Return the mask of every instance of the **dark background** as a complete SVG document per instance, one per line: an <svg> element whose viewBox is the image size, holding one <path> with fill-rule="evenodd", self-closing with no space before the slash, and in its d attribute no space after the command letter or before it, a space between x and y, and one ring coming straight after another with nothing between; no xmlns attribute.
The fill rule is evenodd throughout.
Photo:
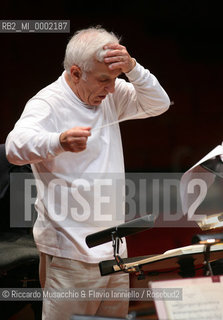
<svg viewBox="0 0 223 320"><path fill-rule="evenodd" d="M1 109L0 143L4 142L7 135L20 115L27 100L31 97L40 89L58 78L63 70L62 64L67 41L76 30L98 24L122 36L122 42L128 49L130 54L157 76L160 82L167 92L174 104L169 111L160 116L143 120L133 120L121 124L126 167L127 171L185 171L222 141L222 82L223 60L222 35L223 27L222 12L216 1L167 1L153 0L129 2L125 1L96 1L88 3L84 1L44 1L7 1L1 4L0 19L69 19L71 24L71 33L53 34L42 33L28 34L14 34L0 33L1 89L0 101Z"/></svg>
<svg viewBox="0 0 223 320"><path fill-rule="evenodd" d="M66 45L69 39L76 30L99 24L123 37L122 42L137 61L150 70L158 79L174 103L166 113L160 116L143 120L133 120L121 124L125 161L127 171L143 171L184 172L222 141L222 115L223 27L222 10L220 6L221 1L181 0L149 0L141 1L109 0L88 2L81 0L42 1L4 0L0 6L0 19L36 20L53 19L70 20L71 28L70 34L64 33L51 34L45 33L26 34L0 33L0 57L1 69L0 114L1 118L0 133L0 143L4 143L8 134L18 119L28 99L43 87L56 80L64 70L62 64ZM202 231L197 228L157 228L133 235L127 238L129 257L162 253L166 250L190 244L193 235Z"/></svg>
<svg viewBox="0 0 223 320"><path fill-rule="evenodd" d="M0 19L34 19L38 20L53 19L70 20L72 32L60 34L37 33L33 34L14 34L0 33L1 90L0 99L1 110L0 143L4 143L5 139L19 117L28 99L43 87L56 80L63 71L63 61L66 44L76 30L99 24L123 37L122 42L128 49L129 53L156 76L174 103L166 113L160 116L143 120L134 120L121 123L126 171L184 172L198 161L222 141L222 115L223 23L220 1L180 0L112 1L95 1L87 2L82 0L44 1L40 0L27 2L16 0L0 3ZM127 238L129 257L162 253L166 250L190 244L192 236L202 231L195 226L195 228L154 228Z"/></svg>

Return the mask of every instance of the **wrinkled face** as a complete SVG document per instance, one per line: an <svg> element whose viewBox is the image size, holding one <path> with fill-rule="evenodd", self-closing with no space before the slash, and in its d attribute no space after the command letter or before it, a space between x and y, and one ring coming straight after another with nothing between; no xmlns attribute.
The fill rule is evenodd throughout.
<svg viewBox="0 0 223 320"><path fill-rule="evenodd" d="M121 69L111 70L107 67L109 66L103 62L99 62L95 60L93 68L90 72L86 72L86 79L82 77L80 78L78 83L76 87L78 96L85 104L93 106L97 106L101 104L102 100L106 97L108 93L113 93L115 90L115 81L117 77L121 74Z"/></svg>

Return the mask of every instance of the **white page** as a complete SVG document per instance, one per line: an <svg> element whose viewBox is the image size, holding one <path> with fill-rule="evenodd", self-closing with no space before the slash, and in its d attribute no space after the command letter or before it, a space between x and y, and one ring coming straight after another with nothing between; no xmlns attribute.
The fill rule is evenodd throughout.
<svg viewBox="0 0 223 320"><path fill-rule="evenodd" d="M212 185L215 179L215 174L212 173L201 167L200 164L219 155L223 155L223 145L219 145L216 147L198 162L187 171L184 174L181 179L180 186L180 193L182 205L182 209L183 213L188 215L188 220L197 221L201 221L205 219L207 215L195 215L195 211L206 197L208 188ZM196 190L196 183L200 186ZM202 185L200 183L203 181Z"/></svg>
<svg viewBox="0 0 223 320"><path fill-rule="evenodd" d="M223 276L217 278L221 281L217 282L213 282L211 277L207 277L197 278L162 281L151 282L149 285L152 289L160 288L164 289L175 288L182 288L182 300L155 300L155 303L159 320L203 320L223 320Z"/></svg>

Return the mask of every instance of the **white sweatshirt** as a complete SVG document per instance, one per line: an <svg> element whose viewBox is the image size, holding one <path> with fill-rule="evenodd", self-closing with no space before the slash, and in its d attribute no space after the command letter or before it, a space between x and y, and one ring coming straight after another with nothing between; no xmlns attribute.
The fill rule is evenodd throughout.
<svg viewBox="0 0 223 320"><path fill-rule="evenodd" d="M119 125L116 124L99 128L107 124L131 116L131 119L142 118L159 115L167 110L170 102L168 96L155 77L137 62L135 68L127 74L130 83L120 79L116 79L114 94L108 94L99 106L89 106L83 103L73 92L65 80L65 72L54 82L40 91L28 101L20 118L6 139L6 151L9 162L19 165L30 163L36 180L37 192L36 208L39 215L34 226L34 237L39 250L48 254L93 263L112 258L113 254L111 242L89 249L84 241L87 235L124 222L125 217L124 198L123 192L124 168L123 153ZM65 152L59 142L60 133L77 126L92 127L92 133L88 140L86 150L78 153ZM125 241L120 250L120 254L126 250Z"/></svg>

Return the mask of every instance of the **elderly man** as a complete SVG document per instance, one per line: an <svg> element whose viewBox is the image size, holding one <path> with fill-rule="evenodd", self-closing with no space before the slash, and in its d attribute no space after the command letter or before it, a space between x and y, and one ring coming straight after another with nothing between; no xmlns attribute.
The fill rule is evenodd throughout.
<svg viewBox="0 0 223 320"><path fill-rule="evenodd" d="M20 165L30 163L35 177L38 193L36 203L38 217L34 227L34 237L40 253L40 279L42 287L57 290L67 289L128 288L128 274L123 274L101 277L98 268L99 261L113 258L111 242L89 249L85 242L86 236L96 231L124 222L124 197L117 195L117 186L113 181L116 174L123 178L124 169L122 145L118 122L129 118L134 119L160 115L169 108L169 98L155 77L132 58L125 47L119 44L119 40L114 34L98 27L76 32L67 45L64 62L65 71L57 80L39 92L28 101L22 114L11 133L7 137L6 146L8 161ZM43 301L43 319L68 319L73 314L81 314L123 317L128 313L128 302L95 299L95 301L74 299L58 300L50 297ZM120 249L120 256L126 256L126 245L124 241ZM121 73L125 73L129 81L117 78Z"/></svg>

